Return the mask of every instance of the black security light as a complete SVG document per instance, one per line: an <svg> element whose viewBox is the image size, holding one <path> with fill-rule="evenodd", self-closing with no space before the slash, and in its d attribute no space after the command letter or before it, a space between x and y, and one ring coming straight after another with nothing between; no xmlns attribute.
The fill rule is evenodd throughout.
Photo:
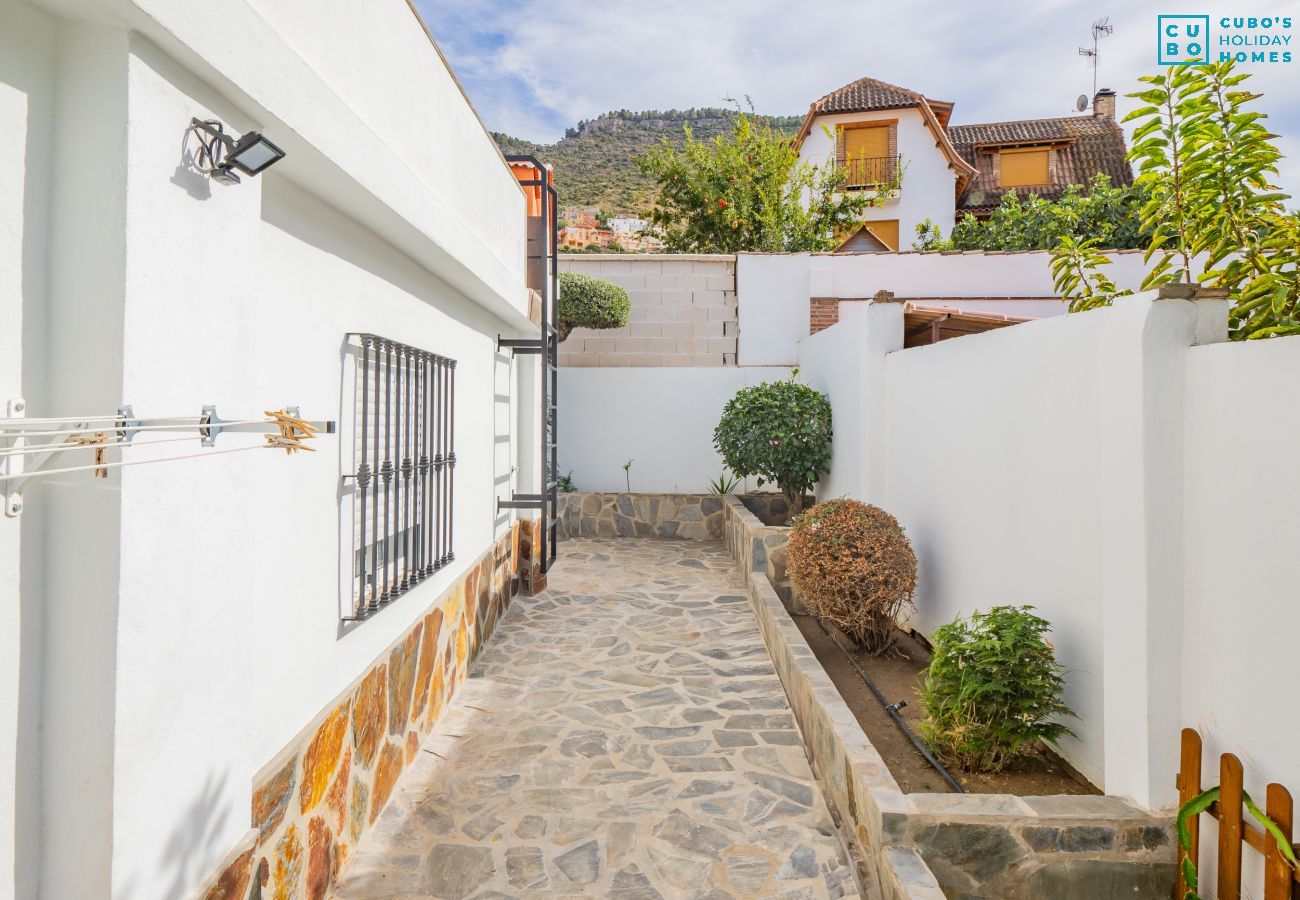
<svg viewBox="0 0 1300 900"><path fill-rule="evenodd" d="M198 155L199 168L211 175L213 179L225 184L239 184L240 178L235 169L251 176L256 176L284 157L285 152L259 132L250 130L236 140L225 133L223 125L218 120L199 120L195 118L191 123L191 128L199 138L200 148Z"/></svg>

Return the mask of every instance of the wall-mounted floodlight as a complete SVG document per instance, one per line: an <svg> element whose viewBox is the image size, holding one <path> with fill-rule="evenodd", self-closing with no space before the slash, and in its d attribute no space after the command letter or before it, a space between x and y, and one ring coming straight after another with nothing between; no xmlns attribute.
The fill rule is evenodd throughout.
<svg viewBox="0 0 1300 900"><path fill-rule="evenodd" d="M225 184L239 184L240 178L235 169L251 176L256 176L284 157L285 152L259 132L251 130L236 140L225 133L223 125L218 120L200 120L196 118L191 120L191 128L199 138L200 146L198 157L199 168L210 175L213 179Z"/></svg>

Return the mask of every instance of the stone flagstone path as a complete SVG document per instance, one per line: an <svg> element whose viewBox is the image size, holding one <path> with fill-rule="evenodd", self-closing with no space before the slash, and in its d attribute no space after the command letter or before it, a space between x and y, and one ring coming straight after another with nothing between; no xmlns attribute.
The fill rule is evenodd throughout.
<svg viewBox="0 0 1300 900"><path fill-rule="evenodd" d="M573 538L563 544L546 593L518 599L473 666L469 678L414 764L404 773L388 809L356 849L333 896L341 900L431 897L763 897L801 898L855 896L856 885L821 794L813 780L785 697L765 650L731 559L718 543Z"/></svg>

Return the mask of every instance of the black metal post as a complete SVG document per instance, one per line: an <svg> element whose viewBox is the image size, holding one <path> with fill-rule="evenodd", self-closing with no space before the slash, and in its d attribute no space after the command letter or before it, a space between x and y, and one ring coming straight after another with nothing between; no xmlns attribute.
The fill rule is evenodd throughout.
<svg viewBox="0 0 1300 900"><path fill-rule="evenodd" d="M447 418L449 435L448 476L448 524L447 557L448 561L455 560L454 547L454 480L456 460L455 445L455 384L456 360L449 360L450 380L448 404L449 409Z"/></svg>
<svg viewBox="0 0 1300 900"><path fill-rule="evenodd" d="M434 514L435 530L432 548L432 564L435 570L440 569L443 563L441 552L443 534L442 503L444 494L443 487L443 472L445 464L443 441L443 424L442 419L444 375L443 358L439 356L435 360L436 391L434 409L435 454L434 458L435 478Z"/></svg>
<svg viewBox="0 0 1300 900"><path fill-rule="evenodd" d="M354 614L363 615L367 607L367 580L366 576L367 532L367 501L370 473L365 437L368 433L369 421L369 360L370 340L368 335L362 335L360 340L362 351L362 381L361 442L361 460L357 474L357 492L360 496L359 586L358 599L354 605Z"/></svg>
<svg viewBox="0 0 1300 900"><path fill-rule="evenodd" d="M405 379L406 390L404 403L405 423L401 436L403 455L402 464L403 486L402 494L403 528L400 533L403 556L401 571L400 589L403 593L410 588L411 552L410 542L411 526L411 511L410 497L412 466L411 447L414 431L411 413L413 409L412 396L413 381L412 376L416 350L407 347L406 354L407 361Z"/></svg>
<svg viewBox="0 0 1300 900"><path fill-rule="evenodd" d="M384 582L380 600L381 604L387 604L392 598L390 571L392 554L392 486L393 470L392 457L393 435L393 397L392 392L393 366L395 346L392 341L385 341L385 365L384 388L385 419L384 428L385 433L383 470L384 494Z"/></svg>

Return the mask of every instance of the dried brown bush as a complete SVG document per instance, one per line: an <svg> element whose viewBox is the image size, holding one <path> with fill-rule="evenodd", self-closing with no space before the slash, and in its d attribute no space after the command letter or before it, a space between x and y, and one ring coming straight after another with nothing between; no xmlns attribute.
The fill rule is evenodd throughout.
<svg viewBox="0 0 1300 900"><path fill-rule="evenodd" d="M893 516L878 508L851 499L836 499L819 504L795 520L787 550L788 569L798 597L813 613L835 624L860 646L877 656L889 650L896 638L896 620L901 609L911 605L916 582L916 558L901 527Z"/></svg>

